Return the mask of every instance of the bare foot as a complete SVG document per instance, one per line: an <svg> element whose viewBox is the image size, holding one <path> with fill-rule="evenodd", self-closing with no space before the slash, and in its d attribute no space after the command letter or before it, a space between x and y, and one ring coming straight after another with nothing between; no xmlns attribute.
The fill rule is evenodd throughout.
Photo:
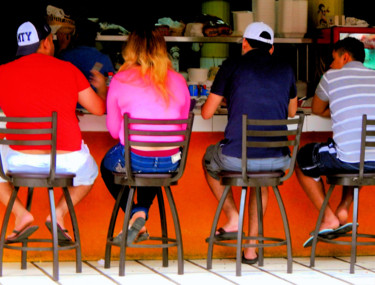
<svg viewBox="0 0 375 285"><path fill-rule="evenodd" d="M220 228L224 229L227 232L237 232L238 230L238 219L232 219L232 221L229 220L225 225ZM220 234L218 233L220 232L216 231L215 235Z"/></svg>
<svg viewBox="0 0 375 285"><path fill-rule="evenodd" d="M257 258L256 248L246 248L244 251L244 257L247 259L253 259ZM253 242L254 244L254 241Z"/></svg>
<svg viewBox="0 0 375 285"><path fill-rule="evenodd" d="M321 225L320 226L319 231L320 231L324 229L335 229L339 227L340 225L339 220L337 219L333 221L322 221Z"/></svg>
<svg viewBox="0 0 375 285"><path fill-rule="evenodd" d="M335 213L339 220L340 225L343 225L347 223L348 219L349 211L347 210L349 209L344 206L339 206L336 210L336 212Z"/></svg>
<svg viewBox="0 0 375 285"><path fill-rule="evenodd" d="M231 226L224 225L224 226L220 228L224 229L225 232L236 232L238 231L238 227L236 225L235 227ZM220 234L220 232L218 231L216 231L215 234L216 235Z"/></svg>
<svg viewBox="0 0 375 285"><path fill-rule="evenodd" d="M32 224L34 221L33 215L30 212L26 211L25 212L22 216L16 217L15 221L15 225L14 230L19 232L21 231ZM13 232L6 238L11 238L17 235L18 234Z"/></svg>

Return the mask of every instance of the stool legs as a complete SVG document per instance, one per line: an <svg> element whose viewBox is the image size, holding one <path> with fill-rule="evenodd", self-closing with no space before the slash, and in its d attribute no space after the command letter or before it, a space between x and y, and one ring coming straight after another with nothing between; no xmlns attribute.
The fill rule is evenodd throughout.
<svg viewBox="0 0 375 285"><path fill-rule="evenodd" d="M123 236L120 246L119 272L119 276L125 276L125 263L128 231L135 190L135 187L130 187L129 193L126 206L122 230ZM167 196L174 224L176 237L175 244L173 246L177 246L178 262L178 274L183 274L184 269L183 258L183 249L181 232L179 220L175 203L169 186L165 186L166 196ZM157 247L162 247L163 257L163 267L168 267L168 247L171 246L167 243L172 240L168 238L166 215L165 209L165 205L161 188L158 188L157 194L159 209L162 235L161 238L153 238L157 240L162 240L162 246L154 246ZM111 251L114 229L120 205L121 198L125 190L124 186L119 193L113 210L107 235L107 239L105 257L105 268L110 268Z"/></svg>
<svg viewBox="0 0 375 285"><path fill-rule="evenodd" d="M263 204L261 187L257 186L255 190L257 209L258 235L257 237L249 236L243 237L242 232L243 232L244 216L248 191L247 187L242 187L239 210L239 214L238 229L236 247L236 276L241 276L242 248L253 247L258 247L258 265L263 267L264 257L264 246L272 246L274 245L264 244L264 240L274 241L278 242L273 246L283 245L287 245L287 273L292 273L292 258L291 239L289 225L284 205L281 196L277 187L273 187L273 188L278 204L282 218L285 235L285 240L277 238L264 237L263 222ZM222 195L215 213L214 220L211 229L210 236L208 240L207 269L212 269L212 265L213 247L214 243L223 245L224 246L232 246L231 244L215 241L215 233L224 202L232 186L226 186ZM244 239L249 240L254 239L258 241L258 245L250 244L243 244Z"/></svg>
<svg viewBox="0 0 375 285"><path fill-rule="evenodd" d="M258 244L261 245L263 244L263 238L264 234L263 227L263 203L262 198L261 187L256 187L255 191L256 191L257 210L258 226ZM258 265L263 267L264 263L264 250L263 246L259 246L258 251Z"/></svg>
<svg viewBox="0 0 375 285"><path fill-rule="evenodd" d="M113 235L116 222L118 213L119 211L121 198L125 190L125 185L124 188L123 186L118 194L111 217L108 231L107 235L107 239L105 253L105 263L104 267L106 268L110 268L111 254L111 250L112 246L111 242L113 238Z"/></svg>
<svg viewBox="0 0 375 285"><path fill-rule="evenodd" d="M215 213L214 219L212 224L211 231L208 244L207 263L207 269L212 269L212 265L213 247L213 243L216 230L219 219L221 212L223 206L226 198L228 195L229 191L231 188L230 186L226 186L222 195Z"/></svg>
<svg viewBox="0 0 375 285"><path fill-rule="evenodd" d="M53 280L58 281L59 279L59 263L58 256L59 248L58 244L57 225L56 212L54 194L54 188L48 188L48 192L52 227L52 241L53 263L53 271L52 276ZM81 248L78 225L73 205L67 188L63 188L63 190L71 218L76 246L76 273L82 272L81 252ZM18 193L19 187L14 187L6 209L6 212L4 216L0 239L0 276L2 276L3 252L6 232L12 209ZM21 251L21 269L27 269L27 251L32 249L27 247L28 242L26 239L22 244L23 249ZM33 193L33 188L29 187L28 192L26 205L26 209L30 212Z"/></svg>
<svg viewBox="0 0 375 285"><path fill-rule="evenodd" d="M52 275L54 280L57 281L58 279L59 274L58 261L58 242L57 227L57 223L55 207L54 194L53 188L49 188L48 191L50 205L50 209L52 228L52 242L53 262L53 273Z"/></svg>
<svg viewBox="0 0 375 285"><path fill-rule="evenodd" d="M128 198L126 206L124 219L122 231L123 236L122 240L120 244L120 250L119 271L119 276L125 276L125 262L126 252L127 240L128 230L130 218L134 195L135 189L134 187L130 187Z"/></svg>
<svg viewBox="0 0 375 285"><path fill-rule="evenodd" d="M353 208L353 225L350 244L351 246L350 271L352 275L355 271L355 267L357 251L357 240L358 232L357 234L358 214L359 188L360 187L354 187ZM329 189L327 193L324 201L320 210L316 226L314 233L314 237L312 245L310 260L310 267L315 267L315 255L319 229L324 215L324 212L327 206L331 195L335 186L336 185L332 184ZM375 237L371 235L365 235L361 235L373 238Z"/></svg>
<svg viewBox="0 0 375 285"><path fill-rule="evenodd" d="M315 265L315 261L316 245L317 245L319 229L321 224L326 206L328 205L329 199L331 195L334 188L334 185L331 185L327 193L326 194L325 200L324 200L320 210L314 233L314 236L312 244L310 260L310 267L314 267Z"/></svg>
<svg viewBox="0 0 375 285"><path fill-rule="evenodd" d="M287 273L292 273L292 261L293 263L292 256L292 248L290 230L288 221L284 204L279 191L277 187L272 187L278 203L283 222L285 235L286 240L287 244Z"/></svg>
<svg viewBox="0 0 375 285"><path fill-rule="evenodd" d="M73 228L74 240L77 245L76 248L76 272L81 274L82 270L82 263L81 248L81 244L79 230L77 219L74 208L74 206L69 193L68 188L64 187L63 188L63 193L68 207L71 220L72 228Z"/></svg>
<svg viewBox="0 0 375 285"><path fill-rule="evenodd" d="M356 263L357 243L357 233L358 213L358 206L359 192L359 188L355 186L354 190L353 205L353 226L352 231L351 250L350 269L350 273L353 274L355 270L354 269L355 263Z"/></svg>
<svg viewBox="0 0 375 285"><path fill-rule="evenodd" d="M174 223L177 247L178 261L178 274L183 275L184 271L183 248L180 224L176 207L171 190L170 186L165 186L165 188L166 194L171 211L172 216Z"/></svg>
<svg viewBox="0 0 375 285"><path fill-rule="evenodd" d="M3 266L3 254L4 250L5 238L6 233L8 224L13 206L16 199L18 193L19 187L14 187L6 209L5 215L4 215L0 238L0 276L3 276L2 272Z"/></svg>
<svg viewBox="0 0 375 285"><path fill-rule="evenodd" d="M240 202L239 216L238 227L237 237L236 256L236 276L241 276L242 255L242 245L243 235L242 237L244 218L244 213L246 205L247 189L247 187L242 187Z"/></svg>
<svg viewBox="0 0 375 285"><path fill-rule="evenodd" d="M165 206L162 192L161 188L158 188L157 193L157 195L159 210L160 219L162 236L162 241L163 245L168 243L167 239L168 239L167 225L166 220ZM165 247L162 250L162 261L163 259L162 266L164 267L168 267L168 249L169 248Z"/></svg>
<svg viewBox="0 0 375 285"><path fill-rule="evenodd" d="M31 212L31 207L33 195L33 192L34 188L30 187L28 187L27 199L26 203L26 207L27 211ZM27 267L27 251L21 251L21 269L26 269ZM27 241L26 241L22 243L22 247L27 247Z"/></svg>

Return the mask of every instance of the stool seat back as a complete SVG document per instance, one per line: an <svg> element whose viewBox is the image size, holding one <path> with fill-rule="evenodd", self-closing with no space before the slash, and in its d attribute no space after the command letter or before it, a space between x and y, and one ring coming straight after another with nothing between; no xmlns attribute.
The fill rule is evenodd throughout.
<svg viewBox="0 0 375 285"><path fill-rule="evenodd" d="M4 179L11 182L14 186L21 186L28 185L31 187L49 187L47 186L63 187L72 185L72 180L66 178L73 178L75 174L56 174L56 155L57 151L56 147L57 141L57 112L52 112L51 116L45 117L10 117L0 116L0 123L4 124L0 128L0 133L1 137L0 141L0 145L21 146L33 146L37 147L42 146L49 146L50 150L50 168L48 173L29 173L21 169L16 171L4 171L3 162L0 155L0 176ZM10 128L8 123L12 123L12 128ZM11 135L10 139L7 135Z"/></svg>
<svg viewBox="0 0 375 285"><path fill-rule="evenodd" d="M126 175L120 174L115 175L115 183L120 184L124 184L140 186L164 186L177 184L177 182L183 174L185 168L194 118L194 114L190 113L187 119L170 120L138 119L130 118L127 112L124 116L125 166ZM175 147L181 149L181 158L179 166L176 172L168 173L137 173L132 171L131 160L131 148L135 146L142 147ZM157 137L181 137L182 140L170 142L163 142L157 141ZM154 130L154 128L147 129L147 126L163 126L161 130ZM151 137L154 139L147 141L143 141L139 138L147 138ZM137 129L131 128L131 124L136 124ZM131 138L135 136L137 140ZM182 126L176 128L178 125Z"/></svg>

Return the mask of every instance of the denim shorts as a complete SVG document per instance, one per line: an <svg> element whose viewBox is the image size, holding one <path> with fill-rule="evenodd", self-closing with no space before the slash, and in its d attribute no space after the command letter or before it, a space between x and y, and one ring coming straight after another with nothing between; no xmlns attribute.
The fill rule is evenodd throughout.
<svg viewBox="0 0 375 285"><path fill-rule="evenodd" d="M222 154L222 148L223 144L220 142L214 145L210 145L206 150L204 157L204 166L210 176L219 181L219 173L226 170L231 171L242 171L241 158L233 157ZM290 162L290 155L280 157L248 159L247 164L248 171L258 172L263 171L276 171L280 170L285 171L288 169Z"/></svg>
<svg viewBox="0 0 375 285"><path fill-rule="evenodd" d="M143 156L133 153L131 153L130 157L131 161L132 171L140 173L162 173L175 172L179 165L179 159L172 158L177 155L162 157L153 157ZM125 172L124 146L119 143L112 147L106 154L103 160L104 167L111 171L116 172Z"/></svg>
<svg viewBox="0 0 375 285"><path fill-rule="evenodd" d="M68 153L57 154L56 159L56 173L73 173L76 175L73 181L73 186L86 185L92 185L94 182L98 174L98 167L93 157L91 156L87 145L82 142L81 150ZM1 145L1 156L5 170L14 171L20 171L33 173L36 172L49 172L50 168L50 154L26 154L12 149L6 145ZM0 182L5 182L1 177Z"/></svg>
<svg viewBox="0 0 375 285"><path fill-rule="evenodd" d="M335 174L344 173L359 173L359 163L349 163L341 161L337 156L337 153L334 141L330 138L327 142L323 143L310 143L302 147L299 151L297 155L297 162L302 172L307 176L315 178L318 178L323 175ZM375 172L375 162L365 162L364 172Z"/></svg>

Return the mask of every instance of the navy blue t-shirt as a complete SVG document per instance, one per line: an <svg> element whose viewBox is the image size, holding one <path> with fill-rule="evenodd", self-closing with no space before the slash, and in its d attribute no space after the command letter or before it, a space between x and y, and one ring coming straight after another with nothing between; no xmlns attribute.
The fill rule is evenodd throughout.
<svg viewBox="0 0 375 285"><path fill-rule="evenodd" d="M224 61L216 76L211 89L212 93L226 97L228 109L228 123L225 130L225 144L223 147L223 154L234 157L241 158L242 132L242 114L247 114L249 119L286 119L288 116L288 107L290 99L296 98L296 89L294 72L290 65L269 54L267 50L253 49L240 57L231 59ZM253 148L248 150L248 158L264 158L285 156L289 150L286 148L268 149L260 148Z"/></svg>
<svg viewBox="0 0 375 285"><path fill-rule="evenodd" d="M76 67L80 69L88 80L91 76L91 70L96 62L102 63L103 65L100 71L105 76L110 72L114 73L114 68L110 58L108 55L102 53L94 47L84 46L77 46L77 47L63 51L59 57L61 59L73 63Z"/></svg>

